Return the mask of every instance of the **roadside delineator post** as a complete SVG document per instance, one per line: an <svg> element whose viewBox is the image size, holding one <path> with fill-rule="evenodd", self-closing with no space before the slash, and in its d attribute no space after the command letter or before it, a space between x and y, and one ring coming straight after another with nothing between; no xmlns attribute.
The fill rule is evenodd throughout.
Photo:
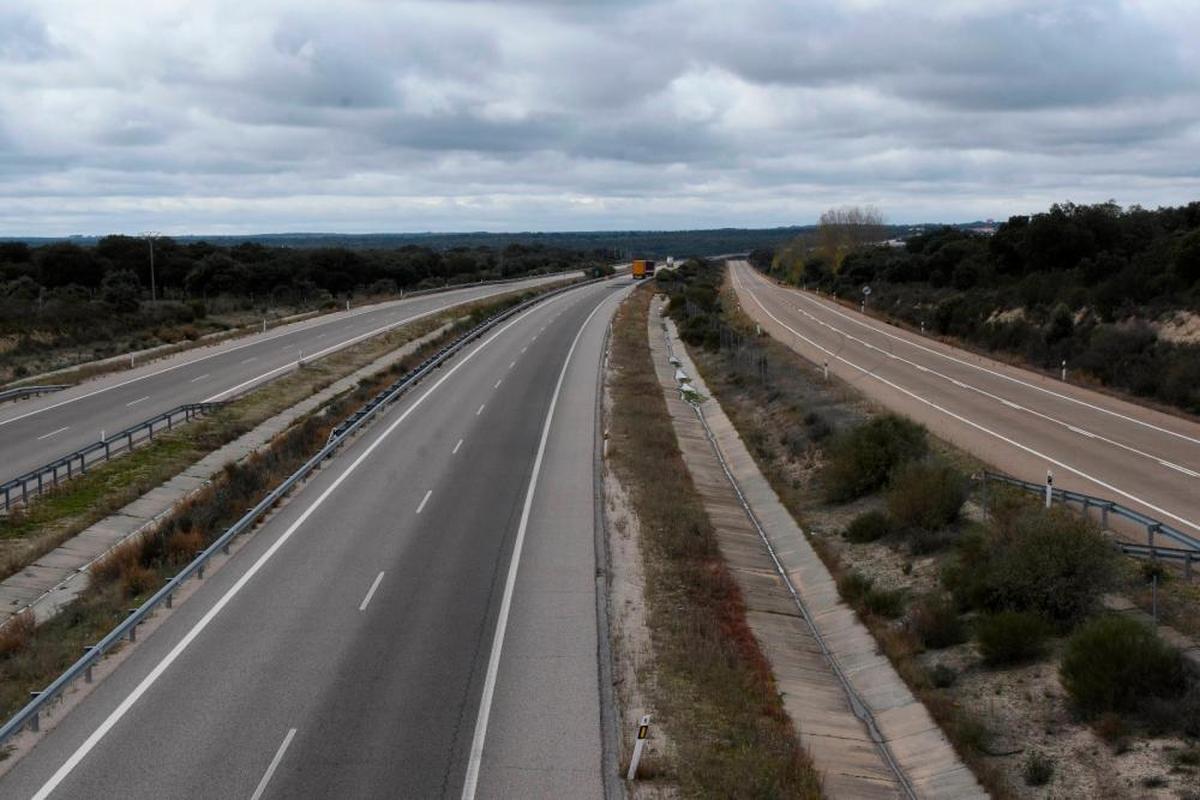
<svg viewBox="0 0 1200 800"><path fill-rule="evenodd" d="M829 374L829 363L826 359L823 364L824 372L824 380L828 382Z"/></svg>
<svg viewBox="0 0 1200 800"><path fill-rule="evenodd" d="M1061 378L1064 383L1067 379L1067 363L1065 359L1063 359L1061 365Z"/></svg>
<svg viewBox="0 0 1200 800"><path fill-rule="evenodd" d="M1045 506L1048 510L1052 505L1053 493L1053 479L1051 470L1047 470L1045 497Z"/></svg>
<svg viewBox="0 0 1200 800"><path fill-rule="evenodd" d="M648 736L648 731L651 717L648 715L644 715L639 722L636 741L629 768L627 775L627 780L635 780L638 768Z"/></svg>

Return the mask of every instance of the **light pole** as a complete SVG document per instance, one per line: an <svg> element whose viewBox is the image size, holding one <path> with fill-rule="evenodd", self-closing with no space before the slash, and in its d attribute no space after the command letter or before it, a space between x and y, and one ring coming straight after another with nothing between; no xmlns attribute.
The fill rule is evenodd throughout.
<svg viewBox="0 0 1200 800"><path fill-rule="evenodd" d="M156 300L156 286L154 264L154 253L153 242L156 237L161 235L157 232L142 232L141 237L147 240L149 246L150 262L150 273L152 297L152 302Z"/></svg>

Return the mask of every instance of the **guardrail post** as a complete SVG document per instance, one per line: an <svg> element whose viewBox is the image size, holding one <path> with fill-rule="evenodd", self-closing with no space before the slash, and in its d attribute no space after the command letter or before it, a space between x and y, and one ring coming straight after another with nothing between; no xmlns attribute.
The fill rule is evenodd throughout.
<svg viewBox="0 0 1200 800"><path fill-rule="evenodd" d="M1193 554L1190 552L1186 554L1184 565L1184 573L1185 581L1190 581L1192 574L1192 566Z"/></svg>
<svg viewBox="0 0 1200 800"><path fill-rule="evenodd" d="M197 576L199 580L204 578L205 563L201 562L197 569ZM204 551L196 551L196 558L203 554Z"/></svg>
<svg viewBox="0 0 1200 800"><path fill-rule="evenodd" d="M1113 504L1109 503L1101 507L1101 527L1106 530L1108 529L1109 517L1109 512Z"/></svg>
<svg viewBox="0 0 1200 800"><path fill-rule="evenodd" d="M137 621L131 627L129 631L129 641L132 643L137 641L136 634L137 636ZM128 609L128 611L131 615L137 611L136 607L135 609Z"/></svg>
<svg viewBox="0 0 1200 800"><path fill-rule="evenodd" d="M1159 523L1154 523L1147 526L1147 530L1148 544L1151 550L1151 560L1156 560L1156 556L1154 551L1155 541L1155 534L1160 527Z"/></svg>
<svg viewBox="0 0 1200 800"><path fill-rule="evenodd" d="M85 669L84 675L85 683L89 684L93 683L93 664L89 663ZM95 646L85 646L83 649L85 655L89 654L95 648Z"/></svg>
<svg viewBox="0 0 1200 800"><path fill-rule="evenodd" d="M40 729L40 710L34 712L28 724L28 730L36 734ZM31 691L30 694L31 699L35 699L41 695L42 691Z"/></svg>
<svg viewBox="0 0 1200 800"><path fill-rule="evenodd" d="M169 609L173 609L173 591L172 593L168 593L165 599L165 608Z"/></svg>

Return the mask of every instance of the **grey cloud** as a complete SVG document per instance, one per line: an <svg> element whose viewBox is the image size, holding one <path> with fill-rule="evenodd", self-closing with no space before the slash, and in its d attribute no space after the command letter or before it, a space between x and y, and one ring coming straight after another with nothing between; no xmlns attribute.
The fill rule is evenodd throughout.
<svg viewBox="0 0 1200 800"><path fill-rule="evenodd" d="M672 0L394 3L350 0L331 10L285 0L198 0L181 11L144 14L102 13L83 0L44 6L31 0L10 0L0 26L0 234L155 229L175 231L336 230L772 225L811 221L828 204L875 202L894 220L998 216L1065 199L1165 203L1194 198L1200 185L1193 153L1200 149L1200 53L1185 24L1173 24L1172 0L1126 5L1113 0L959 0L947 4Z"/></svg>

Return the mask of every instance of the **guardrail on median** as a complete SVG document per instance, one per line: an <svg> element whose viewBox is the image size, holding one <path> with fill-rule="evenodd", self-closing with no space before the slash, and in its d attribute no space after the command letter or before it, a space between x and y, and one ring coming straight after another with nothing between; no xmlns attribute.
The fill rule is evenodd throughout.
<svg viewBox="0 0 1200 800"><path fill-rule="evenodd" d="M499 323L549 298L578 287L597 283L607 279L599 278L552 290L490 317L469 330L415 368L371 401L369 411L360 415L340 433L330 438L326 445L201 552L192 561L96 644L85 649L85 654L0 727L0 748L25 727L36 732L39 728L41 711L79 678L91 683L93 667L102 656L126 638L136 642L137 627L161 605L170 608L175 594L192 575L203 579L205 566L217 552L229 553L233 539L250 529L294 488L319 468L322 463L333 455L336 449L369 421L376 414L452 356Z"/></svg>
<svg viewBox="0 0 1200 800"><path fill-rule="evenodd" d="M1177 561L1183 564L1185 577L1191 577L1193 563L1200 564L1200 540L1174 527L1114 501L1081 493L1058 488L1051 488L1052 500L1068 505L1077 504L1086 517L1092 508L1099 510L1101 527L1107 529L1110 513L1145 527L1147 540L1145 545L1119 541L1113 543L1125 553L1135 556ZM999 473L984 471L980 475L983 487L985 511L987 484L992 481L1011 486L1044 497L1046 490L1045 484L1026 481ZM1166 547L1156 544L1155 540L1158 535L1167 537L1183 547Z"/></svg>
<svg viewBox="0 0 1200 800"><path fill-rule="evenodd" d="M140 443L153 440L154 434L164 429L170 430L174 425L211 412L223 406L223 402L210 403L192 403L178 406L97 441L24 474L0 484L0 510L8 510L18 504L28 505L30 499L56 486L61 482L86 473L88 467L108 460L120 453L132 450Z"/></svg>
<svg viewBox="0 0 1200 800"><path fill-rule="evenodd" d="M0 402L4 402L10 400L21 399L33 396L60 391L69 387L66 383L60 385L39 385L16 387L0 391Z"/></svg>

